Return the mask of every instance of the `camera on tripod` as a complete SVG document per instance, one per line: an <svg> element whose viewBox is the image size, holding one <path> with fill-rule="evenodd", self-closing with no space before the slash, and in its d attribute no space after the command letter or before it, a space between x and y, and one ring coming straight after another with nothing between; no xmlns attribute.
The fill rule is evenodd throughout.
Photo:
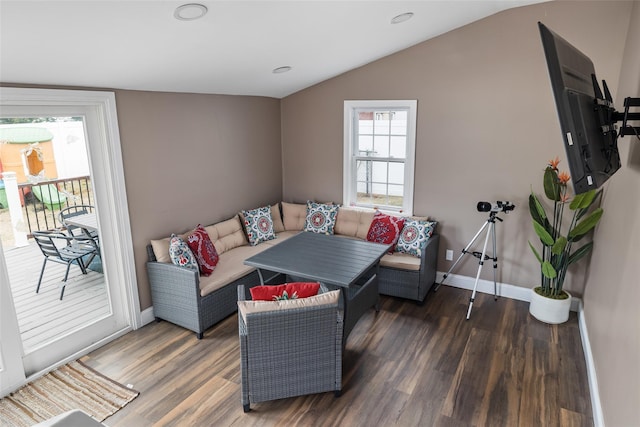
<svg viewBox="0 0 640 427"><path fill-rule="evenodd" d="M510 211L514 210L515 206L508 201L498 201L493 205L488 202L481 201L477 203L477 210L480 212L493 212L497 213L502 212L507 213Z"/></svg>

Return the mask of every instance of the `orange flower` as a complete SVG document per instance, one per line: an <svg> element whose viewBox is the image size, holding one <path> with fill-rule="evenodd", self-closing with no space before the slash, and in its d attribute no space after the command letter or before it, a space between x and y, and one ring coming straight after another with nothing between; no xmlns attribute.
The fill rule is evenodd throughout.
<svg viewBox="0 0 640 427"><path fill-rule="evenodd" d="M559 173L558 178L561 184L566 185L570 179L570 175L566 172L564 171Z"/></svg>
<svg viewBox="0 0 640 427"><path fill-rule="evenodd" d="M560 160L558 156L556 156L556 158L549 161L549 165L552 169L557 170L559 169L557 167L560 162Z"/></svg>

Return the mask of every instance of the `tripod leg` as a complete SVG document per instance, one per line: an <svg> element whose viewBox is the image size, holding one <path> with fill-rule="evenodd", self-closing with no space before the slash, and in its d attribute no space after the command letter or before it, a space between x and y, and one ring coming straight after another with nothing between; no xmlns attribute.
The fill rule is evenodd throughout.
<svg viewBox="0 0 640 427"><path fill-rule="evenodd" d="M442 279L440 283L437 283L434 289L435 293L439 288L445 281L449 275L468 251L473 244L486 227L489 225L489 221L486 221L476 234L471 240L466 247L462 250L460 255L448 271L444 274Z"/></svg>
<svg viewBox="0 0 640 427"><path fill-rule="evenodd" d="M477 287L477 286L482 269L486 253L486 250L490 234L488 230L485 239L483 249L479 262L479 264L475 281L474 286L470 300L466 318L467 320L470 318L470 314L472 309L473 301L474 303Z"/></svg>
<svg viewBox="0 0 640 427"><path fill-rule="evenodd" d="M497 284L496 280L497 266L497 261L498 261L496 249L496 240L495 227L495 223L492 223L491 232L492 230L493 244L493 267L494 289L494 300L497 301Z"/></svg>

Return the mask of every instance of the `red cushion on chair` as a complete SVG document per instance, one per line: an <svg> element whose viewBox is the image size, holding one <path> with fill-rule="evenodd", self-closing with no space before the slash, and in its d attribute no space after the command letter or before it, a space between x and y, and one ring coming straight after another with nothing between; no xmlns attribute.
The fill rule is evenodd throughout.
<svg viewBox="0 0 640 427"><path fill-rule="evenodd" d="M378 211L376 211L367 235L367 241L392 245L388 251L392 253L399 238L405 223L405 218L396 217L384 214Z"/></svg>
<svg viewBox="0 0 640 427"><path fill-rule="evenodd" d="M219 260L218 254L205 229L199 224L187 238L187 244L192 251L196 258L201 274L208 277L214 270Z"/></svg>
<svg viewBox="0 0 640 427"><path fill-rule="evenodd" d="M295 291L299 298L305 298L317 295L319 290L320 284L312 282L294 282L290 283L287 283L285 289L290 297Z"/></svg>
<svg viewBox="0 0 640 427"><path fill-rule="evenodd" d="M305 298L317 295L320 285L319 283L307 282L294 282L280 285L275 285L257 286L250 288L252 300L272 301L276 297L281 296L285 290L289 296L292 296L294 292L297 293L298 298Z"/></svg>

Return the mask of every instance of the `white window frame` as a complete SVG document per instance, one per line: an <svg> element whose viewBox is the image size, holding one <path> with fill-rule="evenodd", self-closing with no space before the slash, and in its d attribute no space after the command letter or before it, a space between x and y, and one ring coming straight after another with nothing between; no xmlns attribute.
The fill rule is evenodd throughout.
<svg viewBox="0 0 640 427"><path fill-rule="evenodd" d="M361 109L384 110L394 110L403 109L408 111L406 158L405 158L403 204L402 208L386 205L377 206L382 210L409 215L413 214L414 183L415 169L416 122L417 118L417 100L345 100L344 105L344 151L343 160L344 164L343 177L343 206L353 206L372 207L357 204L357 184L356 153L357 143L355 132L356 111Z"/></svg>

